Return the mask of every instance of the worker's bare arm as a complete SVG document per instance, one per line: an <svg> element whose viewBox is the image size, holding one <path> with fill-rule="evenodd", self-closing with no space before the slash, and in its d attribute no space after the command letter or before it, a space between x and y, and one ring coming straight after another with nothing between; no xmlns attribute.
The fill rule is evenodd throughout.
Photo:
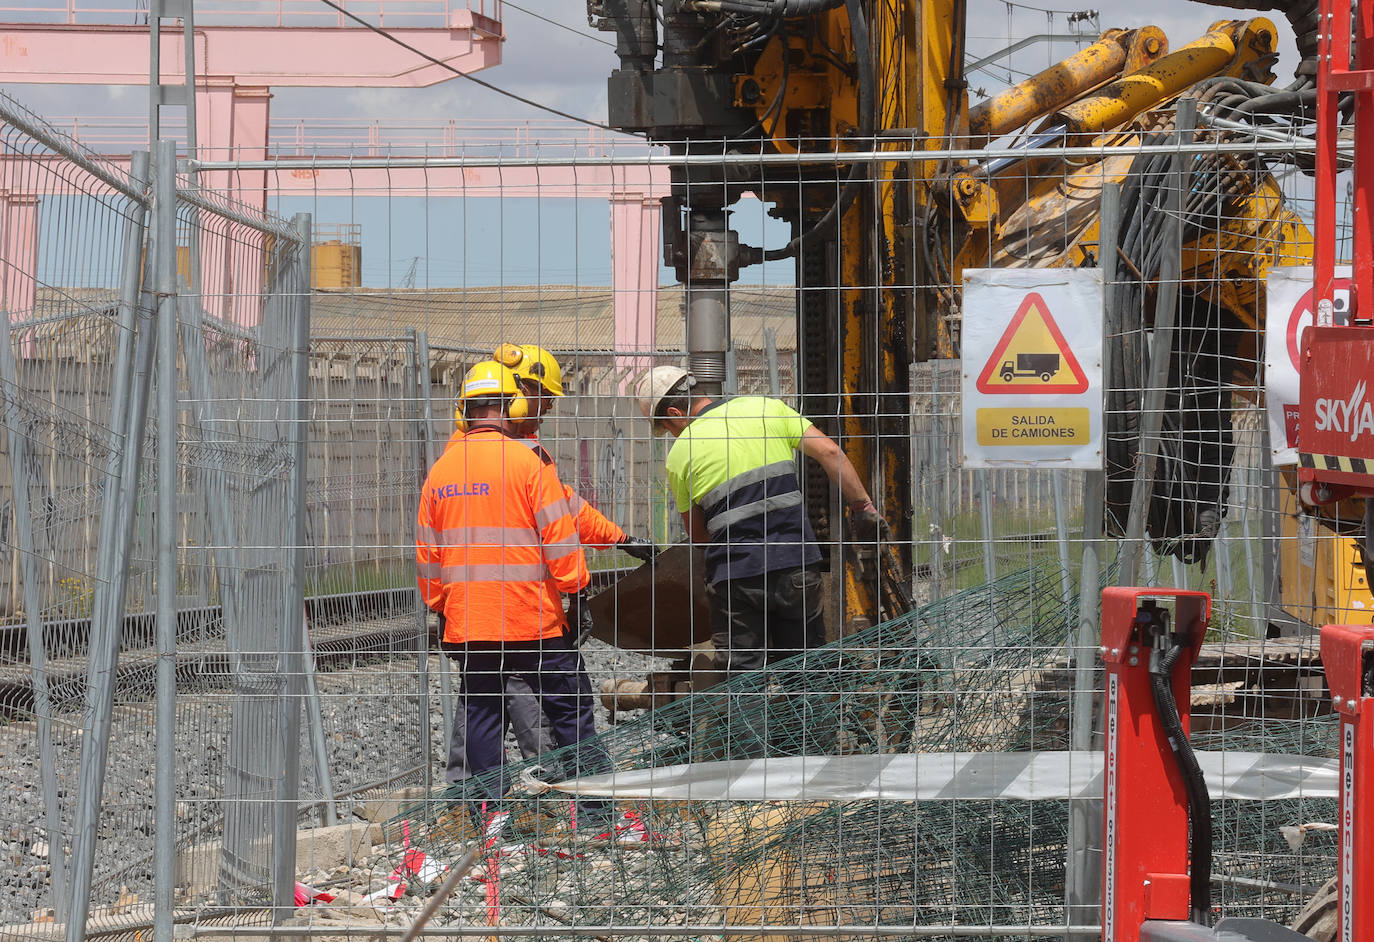
<svg viewBox="0 0 1374 942"><path fill-rule="evenodd" d="M682 520L692 543L709 543L712 539L706 527L704 514L698 506L694 505L689 510L682 513Z"/></svg>
<svg viewBox="0 0 1374 942"><path fill-rule="evenodd" d="M829 478L839 486L846 504L871 501L870 497L857 471L848 457L837 443L813 426L806 430L800 442L802 452L819 463Z"/></svg>

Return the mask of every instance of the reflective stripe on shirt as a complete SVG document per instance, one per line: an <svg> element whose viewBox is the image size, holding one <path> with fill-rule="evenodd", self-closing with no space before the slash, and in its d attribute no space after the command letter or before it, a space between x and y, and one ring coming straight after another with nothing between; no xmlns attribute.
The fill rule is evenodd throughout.
<svg viewBox="0 0 1374 942"><path fill-rule="evenodd" d="M440 529L419 525L416 538L432 546L458 547L463 546L537 546L540 542L540 536L535 530L525 527L475 526Z"/></svg>
<svg viewBox="0 0 1374 942"><path fill-rule="evenodd" d="M729 527L756 516L763 516L774 511L802 505L803 497L799 489L788 493L766 497L741 506L732 508L707 518L706 525L708 532L713 536Z"/></svg>
<svg viewBox="0 0 1374 942"><path fill-rule="evenodd" d="M535 513L535 524L541 528L546 527L565 516L571 516L566 499L559 499L549 504Z"/></svg>
<svg viewBox="0 0 1374 942"><path fill-rule="evenodd" d="M732 477L703 495L698 505L708 514L735 492L747 486L765 481L774 477L795 476L796 466L792 459L763 465L743 472Z"/></svg>
<svg viewBox="0 0 1374 942"><path fill-rule="evenodd" d="M469 582L540 582L551 577L547 567L542 563L530 563L526 564L472 564L441 566L440 577L444 583Z"/></svg>

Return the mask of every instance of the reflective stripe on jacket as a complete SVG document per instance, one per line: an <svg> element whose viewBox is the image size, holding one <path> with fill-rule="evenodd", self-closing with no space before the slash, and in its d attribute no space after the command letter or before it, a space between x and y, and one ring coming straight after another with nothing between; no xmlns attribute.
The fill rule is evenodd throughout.
<svg viewBox="0 0 1374 942"><path fill-rule="evenodd" d="M668 482L681 512L698 506L712 542L706 547L707 581L713 583L808 565L821 558L807 517L796 471L796 449L811 423L780 400L764 397L741 397L717 402L697 414L670 449L667 460Z"/></svg>
<svg viewBox="0 0 1374 942"><path fill-rule="evenodd" d="M561 634L566 623L559 593L576 593L590 582L584 556L563 486L547 456L496 430L478 428L458 437L430 471L423 488L417 518L417 573L420 590L428 607L446 614L446 641L529 641Z"/></svg>

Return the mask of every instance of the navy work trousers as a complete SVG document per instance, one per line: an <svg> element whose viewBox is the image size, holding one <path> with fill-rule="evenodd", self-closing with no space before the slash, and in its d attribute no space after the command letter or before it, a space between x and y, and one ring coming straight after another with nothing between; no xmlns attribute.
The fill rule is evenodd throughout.
<svg viewBox="0 0 1374 942"><path fill-rule="evenodd" d="M532 759L556 747L557 743L548 720L532 690L519 676L510 675L506 684L506 709L522 758ZM446 782L454 784L467 778L472 774L467 764L466 737L466 720L460 716L455 716L451 733L448 763L446 769ZM463 697L457 699L456 710L465 710Z"/></svg>
<svg viewBox="0 0 1374 942"><path fill-rule="evenodd" d="M587 741L595 735L593 694L582 657L572 638L561 636L520 643L471 642L461 646L458 659L463 684L462 709L455 709L454 724L463 723L468 772L482 780L481 798L498 799L508 788L504 775L485 775L505 768L505 732L509 720L506 694L509 678L516 677L528 685L548 720L555 740L562 747L574 746L572 774L594 774L609 771L612 763L600 743ZM586 812L594 819L605 816L605 802L586 802Z"/></svg>

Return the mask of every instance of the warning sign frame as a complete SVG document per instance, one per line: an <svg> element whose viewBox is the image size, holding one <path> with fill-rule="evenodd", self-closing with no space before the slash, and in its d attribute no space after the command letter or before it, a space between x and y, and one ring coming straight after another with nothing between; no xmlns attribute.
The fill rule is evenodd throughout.
<svg viewBox="0 0 1374 942"><path fill-rule="evenodd" d="M963 464L964 468L1035 467L1099 469L1103 466L1103 280L1098 269L1052 270L965 269L962 342Z"/></svg>

